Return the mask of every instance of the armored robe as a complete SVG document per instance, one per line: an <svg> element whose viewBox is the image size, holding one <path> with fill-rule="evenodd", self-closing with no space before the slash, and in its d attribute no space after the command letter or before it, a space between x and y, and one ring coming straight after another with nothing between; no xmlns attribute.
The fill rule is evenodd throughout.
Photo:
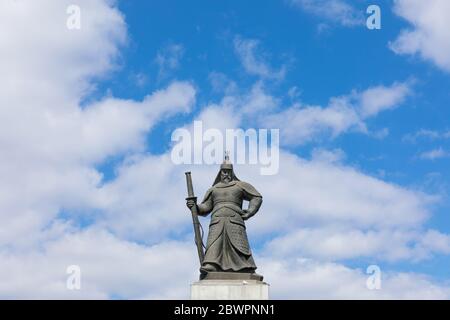
<svg viewBox="0 0 450 320"><path fill-rule="evenodd" d="M236 178L233 172L232 180L228 182L220 181L219 174L214 184L207 192L202 203L198 206L200 215L205 216L211 213L211 217L205 255L201 268L201 272L220 271L241 272L254 273L256 266L250 248L247 236L244 218L249 218L257 212L262 203L262 196L253 186ZM247 210L242 210L243 200L249 201L249 206Z"/></svg>

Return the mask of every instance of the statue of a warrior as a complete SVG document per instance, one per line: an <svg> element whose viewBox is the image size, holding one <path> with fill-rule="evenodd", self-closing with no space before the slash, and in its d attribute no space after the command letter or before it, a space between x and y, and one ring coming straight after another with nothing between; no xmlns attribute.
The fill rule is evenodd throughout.
<svg viewBox="0 0 450 320"><path fill-rule="evenodd" d="M196 205L195 200L188 198L187 203L188 208L192 210L193 206L197 206L197 213L201 216L206 216L211 213L211 218L208 237L204 257L201 261L201 266L200 270L202 278L207 278L208 273L225 272L251 274L263 280L261 276L255 274L256 267L249 244L246 231L245 221L257 213L262 203L262 196L253 186L248 183L239 180L236 176L233 170L233 166L230 162L227 154L225 159L215 180L212 187L208 190L201 204ZM248 209L242 209L244 199L249 202Z"/></svg>

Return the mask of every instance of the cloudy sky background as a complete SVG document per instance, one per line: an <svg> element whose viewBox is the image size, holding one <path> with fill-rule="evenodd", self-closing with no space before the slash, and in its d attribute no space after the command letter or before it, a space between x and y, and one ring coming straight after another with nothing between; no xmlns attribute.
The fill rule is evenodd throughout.
<svg viewBox="0 0 450 320"><path fill-rule="evenodd" d="M0 6L0 298L109 298L116 299L189 298L189 284L196 280L198 266L189 213L184 202L186 194L183 171L192 170L197 195L201 198L214 179L218 166L176 166L170 159L172 131L180 127L191 128L194 120L202 120L206 128L280 128L280 173L262 177L257 166L236 166L237 176L252 183L265 197L260 213L246 224L259 272L271 286L271 298L364 298L373 299L408 298L450 299L450 219L449 214L450 90L450 2L445 0L406 0L384 1L304 0L220 3L173 1L146 3L137 1L86 0L2 0ZM367 5L378 4L382 11L382 30L368 30L365 26ZM82 273L81 290L66 289L66 267L79 264ZM382 269L381 290L368 290L366 268L374 263ZM81 8L81 30L67 29L67 6L74 4ZM205 229L209 219L202 219Z"/></svg>

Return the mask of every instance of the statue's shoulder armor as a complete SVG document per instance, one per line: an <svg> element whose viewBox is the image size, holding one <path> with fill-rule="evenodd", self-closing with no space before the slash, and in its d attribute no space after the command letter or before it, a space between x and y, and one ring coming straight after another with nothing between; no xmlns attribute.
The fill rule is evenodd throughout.
<svg viewBox="0 0 450 320"><path fill-rule="evenodd" d="M246 182L242 181L238 181L237 183L239 187L240 187L249 194L254 196L257 197L262 197L262 195L250 184Z"/></svg>
<svg viewBox="0 0 450 320"><path fill-rule="evenodd" d="M202 202L202 203L206 202L211 195L215 187L213 186L214 187L210 187L207 191Z"/></svg>

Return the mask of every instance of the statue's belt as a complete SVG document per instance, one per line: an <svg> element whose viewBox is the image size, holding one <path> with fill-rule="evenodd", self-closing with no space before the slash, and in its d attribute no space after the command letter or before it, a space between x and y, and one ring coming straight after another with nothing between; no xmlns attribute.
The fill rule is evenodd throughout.
<svg viewBox="0 0 450 320"><path fill-rule="evenodd" d="M240 210L241 208L242 203L240 202L236 202L228 200L225 200L218 199L214 200L214 206L218 205L229 204L236 206L238 206Z"/></svg>
<svg viewBox="0 0 450 320"><path fill-rule="evenodd" d="M218 204L216 203L214 207L214 209L212 213L215 217L231 217L235 215L237 212L237 214L241 214L242 213L242 209L239 204L232 202L227 202L223 201ZM226 208L233 212L218 212L221 208Z"/></svg>

